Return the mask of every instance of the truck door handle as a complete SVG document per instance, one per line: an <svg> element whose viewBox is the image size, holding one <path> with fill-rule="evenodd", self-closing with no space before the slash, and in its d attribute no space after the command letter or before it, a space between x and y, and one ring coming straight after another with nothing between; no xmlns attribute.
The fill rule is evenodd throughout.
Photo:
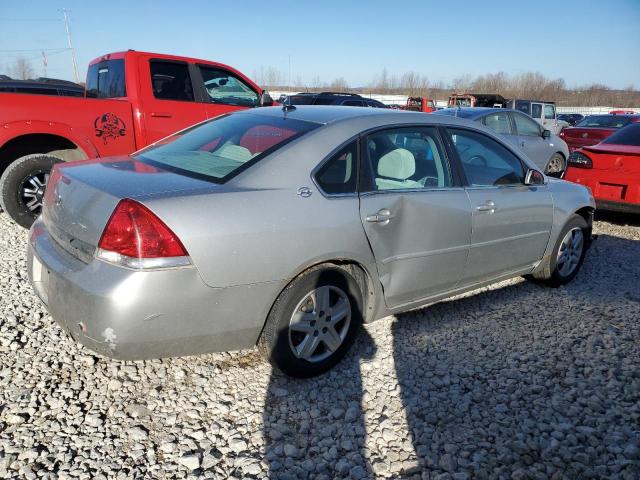
<svg viewBox="0 0 640 480"><path fill-rule="evenodd" d="M152 112L149 114L153 117L160 118L172 118L173 115L171 113L167 112Z"/></svg>
<svg viewBox="0 0 640 480"><path fill-rule="evenodd" d="M388 224L390 220L393 216L389 209L384 208L379 210L376 214L366 216L365 219L368 222L373 223L377 223L383 225Z"/></svg>
<svg viewBox="0 0 640 480"><path fill-rule="evenodd" d="M479 212L486 212L493 213L495 212L497 208L494 202L490 200L485 203L477 206L476 209Z"/></svg>

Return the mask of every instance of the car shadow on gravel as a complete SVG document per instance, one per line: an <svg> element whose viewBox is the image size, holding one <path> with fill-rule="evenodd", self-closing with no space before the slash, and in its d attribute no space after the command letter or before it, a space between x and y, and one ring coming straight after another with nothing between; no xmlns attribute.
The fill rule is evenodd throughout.
<svg viewBox="0 0 640 480"><path fill-rule="evenodd" d="M419 465L412 473L459 473L466 478L640 478L640 313L640 298L638 294L640 242L602 234L592 247L582 270L572 283L559 289L550 289L525 281L505 287L486 291L398 316L392 327L396 370L410 435Z"/></svg>
<svg viewBox="0 0 640 480"><path fill-rule="evenodd" d="M600 221L607 222L619 225L627 225L631 226L640 227L640 214L618 212L610 211L596 210L595 217L595 221Z"/></svg>
<svg viewBox="0 0 640 480"><path fill-rule="evenodd" d="M269 467L269 478L286 479L309 478L366 478L370 469L364 452L366 432L362 406L363 391L360 360L373 358L376 348L370 335L363 328L348 355L328 373L314 378L301 380L290 378L273 370L267 390L263 419L266 456Z"/></svg>

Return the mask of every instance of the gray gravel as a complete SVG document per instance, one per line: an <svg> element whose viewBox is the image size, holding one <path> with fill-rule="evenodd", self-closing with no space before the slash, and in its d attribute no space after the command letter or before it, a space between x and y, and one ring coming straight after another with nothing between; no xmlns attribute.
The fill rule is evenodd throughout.
<svg viewBox="0 0 640 480"><path fill-rule="evenodd" d="M26 234L1 215L0 220L0 478L314 478L319 479L392 477L444 479L640 478L640 221L624 226L625 217L607 217L594 225L599 237L574 283L554 290L517 279L426 309L376 322L363 332L351 355L329 374L313 380L294 381L276 374L251 351L143 362L120 362L99 358L68 338L41 307L27 281L25 257Z"/></svg>

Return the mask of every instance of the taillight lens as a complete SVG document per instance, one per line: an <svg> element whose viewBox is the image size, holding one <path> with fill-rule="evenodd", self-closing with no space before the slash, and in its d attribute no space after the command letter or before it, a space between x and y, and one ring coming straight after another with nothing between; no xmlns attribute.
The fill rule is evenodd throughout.
<svg viewBox="0 0 640 480"><path fill-rule="evenodd" d="M569 155L568 160L568 165L574 167L588 169L592 168L592 160L587 156L580 152L574 151Z"/></svg>
<svg viewBox="0 0 640 480"><path fill-rule="evenodd" d="M565 136L564 127L559 133L559 137L561 138L565 138Z"/></svg>
<svg viewBox="0 0 640 480"><path fill-rule="evenodd" d="M124 199L119 202L111 216L104 230L98 245L97 257L118 265L134 268L157 268L181 266L190 264L187 251L173 231L153 213L143 205L130 199Z"/></svg>

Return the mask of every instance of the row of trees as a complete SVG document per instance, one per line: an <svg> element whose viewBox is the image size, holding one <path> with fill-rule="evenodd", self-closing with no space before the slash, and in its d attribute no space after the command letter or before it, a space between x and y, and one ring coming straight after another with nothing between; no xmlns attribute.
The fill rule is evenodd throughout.
<svg viewBox="0 0 640 480"><path fill-rule="evenodd" d="M442 99L446 99L453 92L490 93L500 94L506 98L521 98L554 101L559 105L576 106L601 106L640 107L640 92L632 85L618 91L602 84L594 84L569 88L562 78L549 78L538 72L527 72L512 76L504 72L490 73L475 77L468 75L457 77L447 84L441 81L431 81L428 77L412 70L399 75L389 73L386 68L375 76L369 84L363 87L352 87L341 77L329 82L321 82L317 76L308 83L302 82L299 76L291 86L286 86L286 77L272 66L267 71L269 75L253 75L259 83L273 89L291 89L303 91L316 91L327 89L365 93L394 94Z"/></svg>

